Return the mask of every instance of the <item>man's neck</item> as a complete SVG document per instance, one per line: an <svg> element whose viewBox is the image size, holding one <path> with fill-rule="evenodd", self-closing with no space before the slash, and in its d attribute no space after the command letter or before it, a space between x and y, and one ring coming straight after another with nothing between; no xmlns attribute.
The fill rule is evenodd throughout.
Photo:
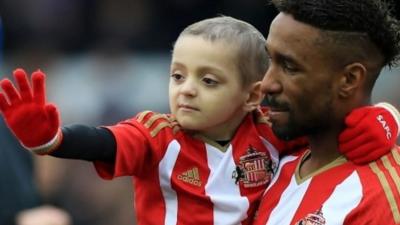
<svg viewBox="0 0 400 225"><path fill-rule="evenodd" d="M327 133L319 135L314 135L309 137L311 155L308 158L304 160L300 166L299 174L301 177L305 177L314 172L333 161L338 158L341 154L339 153L338 148L337 133L336 132L332 133Z"/></svg>

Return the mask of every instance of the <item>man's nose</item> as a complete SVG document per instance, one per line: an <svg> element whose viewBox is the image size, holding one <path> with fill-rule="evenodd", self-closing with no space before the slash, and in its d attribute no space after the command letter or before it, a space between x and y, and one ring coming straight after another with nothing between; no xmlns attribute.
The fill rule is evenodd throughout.
<svg viewBox="0 0 400 225"><path fill-rule="evenodd" d="M282 91L282 86L281 81L279 78L279 72L275 70L276 69L270 67L265 74L261 84L261 88L262 92L266 95L271 95L279 93Z"/></svg>

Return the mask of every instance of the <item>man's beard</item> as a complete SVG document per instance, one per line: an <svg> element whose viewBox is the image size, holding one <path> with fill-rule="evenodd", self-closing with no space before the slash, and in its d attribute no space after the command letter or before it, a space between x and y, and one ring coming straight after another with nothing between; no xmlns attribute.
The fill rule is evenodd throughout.
<svg viewBox="0 0 400 225"><path fill-rule="evenodd" d="M331 100L328 100L320 110L306 112L304 111L300 113L308 113L303 116L297 116L296 113L292 110L289 111L288 122L283 126L275 126L272 122L272 129L274 133L278 138L283 140L288 141L295 139L299 137L321 134L328 130L329 130L330 122L332 119L332 111Z"/></svg>
<svg viewBox="0 0 400 225"><path fill-rule="evenodd" d="M298 137L305 136L301 134L304 133L300 127L301 126L297 126L295 122L293 121L292 116L289 116L289 120L287 124L284 126L277 126L272 123L272 129L274 133L278 138L282 140L289 141L297 138Z"/></svg>

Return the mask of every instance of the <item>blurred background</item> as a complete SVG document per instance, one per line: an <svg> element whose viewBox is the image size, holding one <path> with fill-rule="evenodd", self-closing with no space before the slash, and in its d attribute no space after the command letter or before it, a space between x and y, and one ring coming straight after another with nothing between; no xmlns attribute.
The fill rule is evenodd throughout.
<svg viewBox="0 0 400 225"><path fill-rule="evenodd" d="M23 67L30 73L39 68L48 74L48 99L59 106L64 124L81 123L92 125L112 124L130 117L143 110L168 112L168 88L170 53L173 43L184 28L194 22L221 14L235 17L250 22L266 36L269 24L277 12L264 0L163 0L37 0L33 1L21 0L0 0L0 14L3 29L0 35L0 78L9 76L16 67ZM48 157L34 157L35 184L37 184L42 202L58 206L68 212L74 225L122 225L135 224L134 220L131 178L119 178L110 182L101 180L90 163L70 160L61 160ZM398 88L400 81L400 67L390 70L386 69L379 79L374 92L373 101L388 101L399 109L400 103L400 92ZM0 170L0 174L9 172Z"/></svg>

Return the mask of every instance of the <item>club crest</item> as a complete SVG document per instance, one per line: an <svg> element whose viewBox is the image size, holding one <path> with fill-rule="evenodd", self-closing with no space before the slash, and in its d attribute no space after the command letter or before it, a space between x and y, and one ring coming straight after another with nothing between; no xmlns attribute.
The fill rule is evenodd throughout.
<svg viewBox="0 0 400 225"><path fill-rule="evenodd" d="M239 165L237 165L235 171L233 171L232 178L235 179L235 183L243 182L244 187L248 188L251 187L255 187L267 184L271 181L273 174L274 168L276 167L268 155L264 152L259 152L250 145L246 154L240 157Z"/></svg>
<svg viewBox="0 0 400 225"><path fill-rule="evenodd" d="M313 213L310 213L304 218L297 222L295 225L325 225L326 223L326 221L324 217L321 209L320 209Z"/></svg>

